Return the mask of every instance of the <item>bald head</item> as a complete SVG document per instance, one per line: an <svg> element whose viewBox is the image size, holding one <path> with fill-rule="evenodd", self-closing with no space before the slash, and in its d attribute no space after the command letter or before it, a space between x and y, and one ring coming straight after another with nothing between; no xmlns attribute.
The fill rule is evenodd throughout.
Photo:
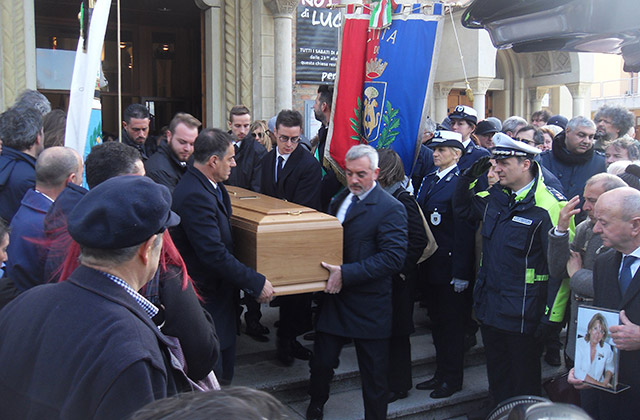
<svg viewBox="0 0 640 420"><path fill-rule="evenodd" d="M82 174L83 168L81 156L74 149L67 147L51 147L44 150L39 156L36 162L36 187L38 190L47 189L63 189L70 182L80 185L82 181Z"/></svg>
<svg viewBox="0 0 640 420"><path fill-rule="evenodd" d="M640 246L640 191L629 187L623 187L608 191L600 195L596 204L594 213L596 222L593 229L594 233L600 234L602 240L604 245L615 249L625 254L629 254Z"/></svg>

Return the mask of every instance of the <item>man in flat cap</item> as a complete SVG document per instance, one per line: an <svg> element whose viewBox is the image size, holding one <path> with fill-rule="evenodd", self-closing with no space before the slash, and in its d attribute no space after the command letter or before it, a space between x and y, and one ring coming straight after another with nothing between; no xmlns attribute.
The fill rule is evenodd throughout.
<svg viewBox="0 0 640 420"><path fill-rule="evenodd" d="M0 412L4 418L124 419L149 402L174 394L184 386L183 377L174 374L168 352L171 344L151 320L159 310L137 292L157 271L164 229L179 223L179 217L171 211L171 196L168 189L147 178L136 176L121 176L106 181L90 191L80 200L70 215L68 229L71 236L81 247L80 265L66 282L37 286L23 293L0 312L0 395Z"/></svg>
<svg viewBox="0 0 640 420"><path fill-rule="evenodd" d="M476 317L480 323L486 353L489 388L495 404L517 395L541 395L541 369L540 360L542 340L563 320L569 287L560 287L560 281L550 278L547 261L548 232L557 222L560 210L566 203L562 195L544 184L539 164L534 159L540 150L498 132L493 138L492 158L496 160L495 171L500 180L487 191L477 191L469 186L490 167L489 157L482 158L460 176L454 198L454 210L459 216L474 221L482 220L482 262L474 290L474 305Z"/></svg>

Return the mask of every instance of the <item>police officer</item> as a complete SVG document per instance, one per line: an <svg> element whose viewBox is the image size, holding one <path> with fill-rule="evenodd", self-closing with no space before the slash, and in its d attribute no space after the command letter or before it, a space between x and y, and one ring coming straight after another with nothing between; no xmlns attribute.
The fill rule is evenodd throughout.
<svg viewBox="0 0 640 420"><path fill-rule="evenodd" d="M461 220L454 215L452 200L459 177L459 171L457 163L464 152L461 134L449 131L436 131L429 146L433 151L433 160L438 169L425 177L418 195L418 201L426 217L438 245L436 252L421 265L422 280L426 285L427 308L433 324L432 329L433 342L436 348L436 371L434 377L415 386L420 390L432 389L431 398L447 398L462 388L464 361L464 319L466 303L463 293L474 276L474 224Z"/></svg>
<svg viewBox="0 0 640 420"><path fill-rule="evenodd" d="M544 184L539 164L533 160L540 151L536 148L515 140L504 134L498 132L493 138L492 156L496 161L495 171L500 180L487 191L470 190L470 185L490 167L489 158L482 158L461 175L454 196L455 212L461 217L476 221L482 219L483 253L481 266L474 290L474 305L476 317L480 323L485 348L490 392L496 404L508 398L519 395L540 395L541 369L540 360L541 342L563 318L569 290L558 281L550 280L546 256L548 239L545 233L557 224L559 211L567 203L562 195Z"/></svg>
<svg viewBox="0 0 640 420"><path fill-rule="evenodd" d="M473 108L463 105L458 105L449 116L451 123L451 130L461 134L464 148L464 153L458 162L458 167L461 172L467 169L481 157L491 155L487 149L477 146L472 139L472 134L476 131L478 116L477 111ZM472 317L472 306L473 300L472 287L466 290L462 293L466 301L466 311L464 315L465 319L465 341L464 345L466 351L477 344L476 334L478 330L478 325ZM477 187L483 190L489 187L487 176L484 175L477 180Z"/></svg>
<svg viewBox="0 0 640 420"><path fill-rule="evenodd" d="M464 153L457 164L461 172L469 167L482 156L488 156L491 154L485 149L476 145L471 137L476 128L478 117L477 111L473 108L463 105L458 105L449 116L451 123L451 130L462 135L462 143L464 147ZM488 183L483 186L488 186Z"/></svg>

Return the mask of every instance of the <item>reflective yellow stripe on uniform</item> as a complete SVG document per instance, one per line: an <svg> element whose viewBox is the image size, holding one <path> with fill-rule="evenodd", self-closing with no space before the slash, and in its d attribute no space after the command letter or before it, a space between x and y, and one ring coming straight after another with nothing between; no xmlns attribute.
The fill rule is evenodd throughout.
<svg viewBox="0 0 640 420"><path fill-rule="evenodd" d="M548 281L549 277L549 275L536 275L535 273L535 269L526 269L525 280L526 284L533 284L534 282L547 281Z"/></svg>

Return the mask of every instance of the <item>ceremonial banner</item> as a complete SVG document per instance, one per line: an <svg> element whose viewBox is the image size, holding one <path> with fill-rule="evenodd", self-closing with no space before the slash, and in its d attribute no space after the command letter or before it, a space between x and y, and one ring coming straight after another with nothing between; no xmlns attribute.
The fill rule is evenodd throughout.
<svg viewBox="0 0 640 420"><path fill-rule="evenodd" d="M378 16L387 16L394 2L383 0L370 7L349 5L344 19L337 78L325 157L342 174L344 166L344 157L349 148L357 144L368 144L377 149L390 148L396 151L402 159L407 176L411 174L420 144L422 127L428 114L429 95L433 83L432 76L435 72L442 22L442 4L428 5L415 4L396 6L391 16L391 24ZM380 25L380 29L368 27L370 23Z"/></svg>
<svg viewBox="0 0 640 420"><path fill-rule="evenodd" d="M111 3L111 0L97 0L93 9L88 30L88 35L85 50L85 39L82 33L79 39L74 66L70 95L70 99L65 136L65 146L73 148L85 158L92 145L100 141L95 136L97 126L96 121L101 118L99 108L94 106L94 93L96 89L96 84L99 77L100 61ZM90 122L94 113L93 119L92 130L89 131Z"/></svg>

